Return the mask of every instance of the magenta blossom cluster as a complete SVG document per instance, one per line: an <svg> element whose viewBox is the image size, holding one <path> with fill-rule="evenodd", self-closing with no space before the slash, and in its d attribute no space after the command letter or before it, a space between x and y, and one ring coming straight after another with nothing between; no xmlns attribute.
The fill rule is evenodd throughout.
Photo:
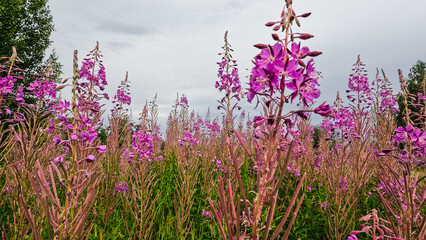
<svg viewBox="0 0 426 240"><path fill-rule="evenodd" d="M199 143L199 141L189 132L185 132L183 138L178 140L179 145L182 146L186 143L192 148L192 146L200 144Z"/></svg>
<svg viewBox="0 0 426 240"><path fill-rule="evenodd" d="M411 143L411 150L414 156L421 159L426 157L426 132L418 128L409 125L405 127L400 126L395 130L396 134L392 136L393 145L398 146L401 144L407 144ZM403 150L400 154L400 159L406 159L407 161L408 154L407 150Z"/></svg>
<svg viewBox="0 0 426 240"><path fill-rule="evenodd" d="M215 163L216 167L213 171L217 172L218 171L223 172L227 171L226 170L223 165L221 161L216 158L216 156L215 156L212 161L213 162Z"/></svg>
<svg viewBox="0 0 426 240"><path fill-rule="evenodd" d="M152 159L151 158L154 152L153 145L153 139L152 135L148 134L146 134L140 130L137 131L132 134L132 141L131 148L132 152L136 155L137 159L139 162L144 161L152 161Z"/></svg>
<svg viewBox="0 0 426 240"><path fill-rule="evenodd" d="M300 43L292 43L291 47L291 51L287 52L281 42L277 42L274 46L260 46L261 52L255 57L254 66L252 69L252 75L249 83L250 87L247 96L250 103L256 95L267 96L272 99L275 92L283 94L286 88L292 91L286 98L292 101L298 96L306 107L320 96L320 90L316 88L319 84L317 80L317 73L313 65L313 58L306 63L302 60L308 56L316 56L319 52L312 52L306 47L301 47Z"/></svg>
<svg viewBox="0 0 426 240"><path fill-rule="evenodd" d="M124 104L129 105L131 104L131 100L130 96L125 93L125 92L121 90L117 90L117 92L115 96L114 95L114 100L111 102L115 103L117 103L115 102Z"/></svg>
<svg viewBox="0 0 426 240"><path fill-rule="evenodd" d="M360 112L359 114L364 114L365 112L360 108L368 108L372 103L372 93L370 87L369 80L366 75L366 70L364 70L365 64L362 63L359 54L357 60L354 66L354 73L350 75L348 86L349 90L347 90L347 98L353 103L357 104Z"/></svg>
<svg viewBox="0 0 426 240"><path fill-rule="evenodd" d="M57 98L56 97L57 84L47 79L39 81L37 80L33 82L26 88L30 93L32 95L41 101L47 103Z"/></svg>
<svg viewBox="0 0 426 240"><path fill-rule="evenodd" d="M221 129L219 124L216 122L211 122L208 120L204 120L201 118L199 118L193 125L192 130L195 132L199 132L205 136L216 137L220 134Z"/></svg>
<svg viewBox="0 0 426 240"><path fill-rule="evenodd" d="M230 94L231 95L239 101L240 97L241 87L239 78L238 69L235 67L231 69L231 73L227 73L225 70L226 64L227 66L227 60L226 62L225 60L217 64L219 65L218 76L221 79L218 81L216 81L215 88L217 88L220 92L222 91L226 91L226 95Z"/></svg>
<svg viewBox="0 0 426 240"><path fill-rule="evenodd" d="M121 82L121 83L118 87L117 91L113 98L112 103L115 104L113 109L111 110L113 115L121 114L123 110L123 105L130 105L131 103L130 91L129 89L130 87L128 78L128 74L126 72L126 75L125 80ZM124 111L129 111L126 109L124 109Z"/></svg>
<svg viewBox="0 0 426 240"><path fill-rule="evenodd" d="M348 85L350 91L357 92L362 92L362 93L367 95L370 94L370 88L368 78L365 76L353 76L349 78L349 82Z"/></svg>
<svg viewBox="0 0 426 240"><path fill-rule="evenodd" d="M74 93L77 92L78 108L80 113L85 115L87 118L97 115L100 110L101 106L100 101L105 98L105 99L109 99L108 94L104 92L105 88L107 84L106 78L105 69L100 58L102 56L98 44L93 51L89 54L87 56L82 63L79 73L79 78L73 91Z"/></svg>
<svg viewBox="0 0 426 240"><path fill-rule="evenodd" d="M207 211L203 209L202 210L202 216L206 217L206 222L209 222L211 217L212 217L212 215L211 211Z"/></svg>
<svg viewBox="0 0 426 240"><path fill-rule="evenodd" d="M226 116L224 120L224 124L226 129L230 126L232 126L233 118L232 116L235 109L239 110L242 109L238 105L241 95L241 88L237 64L236 60L234 60L231 54L233 50L227 39L228 31L225 32L224 40L225 44L221 48L225 51L218 54L223 56L222 57L221 61L217 63L219 66L218 72L218 76L219 80L215 84L215 88L217 88L220 92L224 91L225 95L222 99L218 101L219 105L217 108L225 111ZM237 103L232 103L232 99L236 98Z"/></svg>
<svg viewBox="0 0 426 240"><path fill-rule="evenodd" d="M126 198L126 194L124 194L128 189L128 186L127 182L121 182L117 184L115 190L118 193L123 193L124 198L125 196Z"/></svg>
<svg viewBox="0 0 426 240"><path fill-rule="evenodd" d="M334 109L333 108L331 116L323 120L320 127L327 132L330 138L337 137L342 139L346 139L350 136L354 136L356 137L354 121L351 110L346 108L342 108L338 110Z"/></svg>
<svg viewBox="0 0 426 240"><path fill-rule="evenodd" d="M189 106L188 100L186 96L183 95L180 99L179 104L182 108L183 107L188 108Z"/></svg>
<svg viewBox="0 0 426 240"><path fill-rule="evenodd" d="M15 82L17 81L17 79L11 76L6 76L8 77L0 78L0 97L4 97L3 96L8 94L11 93Z"/></svg>
<svg viewBox="0 0 426 240"><path fill-rule="evenodd" d="M96 57L94 58L87 58L82 62L82 66L79 73L79 77L82 79L86 79L89 81L81 83L81 85L91 84L94 86L98 86L102 92L107 84L105 71L105 67L103 66L99 60L97 61ZM95 72L96 65L100 68L96 71Z"/></svg>
<svg viewBox="0 0 426 240"><path fill-rule="evenodd" d="M106 153L106 145L95 146L98 135L97 129L101 123L100 118L101 106L98 101L105 97L102 87L106 84L104 70L100 58L100 52L97 45L86 60L83 62L83 66L80 70L80 78L74 78L73 87L73 102L63 101L56 101L50 105L51 109L55 114L55 118L49 120L50 124L46 132L55 134L53 141L61 152L64 159L73 154L77 154L80 161L92 162L96 160L94 149L100 154ZM55 97L53 91L55 84L45 80L43 82L32 85L30 89L40 97L43 97L45 93L50 97ZM96 71L95 67L100 67L100 70ZM72 148L79 150L71 152ZM58 158L56 162L60 162Z"/></svg>
<svg viewBox="0 0 426 240"><path fill-rule="evenodd" d="M389 83L386 78L382 79L378 78L376 80L372 82L372 86L377 86L376 87L376 89L372 88L372 90L375 90L376 97L378 101L378 107L380 111L380 112L384 112L389 111L393 113L399 112L398 103L397 105L396 97L393 93L393 91Z"/></svg>

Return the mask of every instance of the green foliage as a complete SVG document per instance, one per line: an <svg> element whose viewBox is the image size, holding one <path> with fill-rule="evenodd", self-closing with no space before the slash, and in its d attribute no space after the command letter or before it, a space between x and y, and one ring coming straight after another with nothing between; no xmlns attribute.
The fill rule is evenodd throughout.
<svg viewBox="0 0 426 240"><path fill-rule="evenodd" d="M12 46L15 46L19 57L24 62L18 66L26 70L25 77L28 79L46 65L43 61L46 49L51 45L50 36L54 29L53 20L48 5L48 0L0 0L0 32L1 36L0 47L0 57L7 57L12 55ZM55 59L56 54L52 52L52 59Z"/></svg>
<svg viewBox="0 0 426 240"><path fill-rule="evenodd" d="M425 73L426 69L426 62L418 60L411 68L407 78L406 79L407 90L411 93L416 100L411 100L412 103L417 104L418 94L420 93L425 94L426 82L424 82ZM403 117L406 115L405 110L406 106L404 104L402 94L398 98L398 103L400 111L397 117L397 122L398 126L402 126L407 125L403 121ZM408 104L409 111L417 113L420 111L421 107ZM418 123L420 128L421 128L424 123Z"/></svg>

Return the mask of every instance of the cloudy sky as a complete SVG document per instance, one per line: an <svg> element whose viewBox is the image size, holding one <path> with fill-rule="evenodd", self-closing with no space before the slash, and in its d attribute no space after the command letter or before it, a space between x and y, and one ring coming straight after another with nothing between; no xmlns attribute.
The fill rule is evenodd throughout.
<svg viewBox="0 0 426 240"><path fill-rule="evenodd" d="M285 0L90 0L75 0L71 1L51 0L50 7L54 20L56 30L52 35L51 39L61 62L64 66L64 77L70 77L72 70L72 58L74 49L78 49L81 60L99 41L109 84L108 92L112 96L128 70L131 83L132 109L135 120L146 102L150 100L158 93L158 103L160 107L160 122L164 130L166 120L177 93L187 95L190 107L203 116L210 105L213 115L218 115L216 100L222 97L213 86L217 78L217 65L225 31L229 30L228 39L235 51L234 58L238 61L241 80L246 87L247 77L252 66L251 60L260 51L252 46L258 43L272 43L271 29L264 26L266 22L278 20ZM320 51L324 53L315 59L317 70L321 72L323 77L320 81L322 94L319 103L324 101L333 102L337 91L344 92L347 86L347 79L359 53L371 79L375 77L376 68L383 68L397 91L399 90L397 72L400 67L407 76L410 67L418 60L426 60L426 0L395 0L294 0L294 8L297 14L312 12L310 17L301 21L301 28L294 28L295 32L305 32L313 34L315 38L302 42L312 50ZM252 111L254 106L244 102L243 107Z"/></svg>

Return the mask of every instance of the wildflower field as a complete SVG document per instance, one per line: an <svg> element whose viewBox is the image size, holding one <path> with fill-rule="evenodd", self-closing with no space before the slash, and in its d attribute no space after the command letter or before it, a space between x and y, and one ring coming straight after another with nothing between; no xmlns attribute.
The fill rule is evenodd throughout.
<svg viewBox="0 0 426 240"><path fill-rule="evenodd" d="M165 133L159 129L157 96L146 104L136 123L130 116L131 84L127 74L112 98L105 93L107 86L106 73L99 44L82 60L78 60L78 51L74 52L73 77L58 80L50 67L35 75L28 86L22 86L24 68L20 69L19 51L14 51L12 56L0 58L0 239L291 239L389 239L424 240L426 235L426 156L426 74L417 95L409 93L403 73L399 69L400 91L398 96L383 71L378 71L375 78L369 79L360 58L356 59L344 94L337 93L335 103L319 103L321 78L314 64L314 58L322 53L310 49L306 44L313 35L299 31L301 22L311 13L295 13L292 0L285 0L281 16L265 24L272 31L272 43L253 45L260 51L253 59L253 64L248 82L241 81L231 45L226 31L218 65L217 81L210 84L224 95L214 107L223 113L222 118L203 117L190 110L190 102L185 95L178 95L170 111ZM253 116L240 106L241 101L249 101L257 113ZM312 115L319 115L322 119L319 124L312 124ZM106 109L103 104L108 101L113 102L113 109ZM59 97L62 92L70 92L71 99ZM397 125L396 114L402 115L402 124ZM405 108L398 108L397 97Z"/></svg>

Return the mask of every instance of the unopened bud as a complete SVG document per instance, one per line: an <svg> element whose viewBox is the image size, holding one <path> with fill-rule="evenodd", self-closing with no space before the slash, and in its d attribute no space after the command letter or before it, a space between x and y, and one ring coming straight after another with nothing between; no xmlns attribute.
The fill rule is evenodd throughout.
<svg viewBox="0 0 426 240"><path fill-rule="evenodd" d="M281 26L282 25L277 25L272 29L275 31L279 30Z"/></svg>
<svg viewBox="0 0 426 240"><path fill-rule="evenodd" d="M278 22L269 22L265 24L265 26L270 27L276 24Z"/></svg>
<svg viewBox="0 0 426 240"><path fill-rule="evenodd" d="M305 13L301 15L298 16L304 18L305 18L311 15L311 12L307 12L309 13Z"/></svg>
<svg viewBox="0 0 426 240"><path fill-rule="evenodd" d="M274 33L273 32L272 37L275 41L279 41L280 40L278 35Z"/></svg>
<svg viewBox="0 0 426 240"><path fill-rule="evenodd" d="M307 53L307 56L314 57L318 56L322 54L322 52L318 51L314 51Z"/></svg>
<svg viewBox="0 0 426 240"><path fill-rule="evenodd" d="M295 21L298 27L302 26L301 25L298 19L297 18L296 16Z"/></svg>
<svg viewBox="0 0 426 240"><path fill-rule="evenodd" d="M313 35L305 33L306 34L302 34L296 38L298 38L304 40L305 40L315 37Z"/></svg>
<svg viewBox="0 0 426 240"><path fill-rule="evenodd" d="M268 45L264 44L256 44L253 46L259 49L263 49L268 47Z"/></svg>

